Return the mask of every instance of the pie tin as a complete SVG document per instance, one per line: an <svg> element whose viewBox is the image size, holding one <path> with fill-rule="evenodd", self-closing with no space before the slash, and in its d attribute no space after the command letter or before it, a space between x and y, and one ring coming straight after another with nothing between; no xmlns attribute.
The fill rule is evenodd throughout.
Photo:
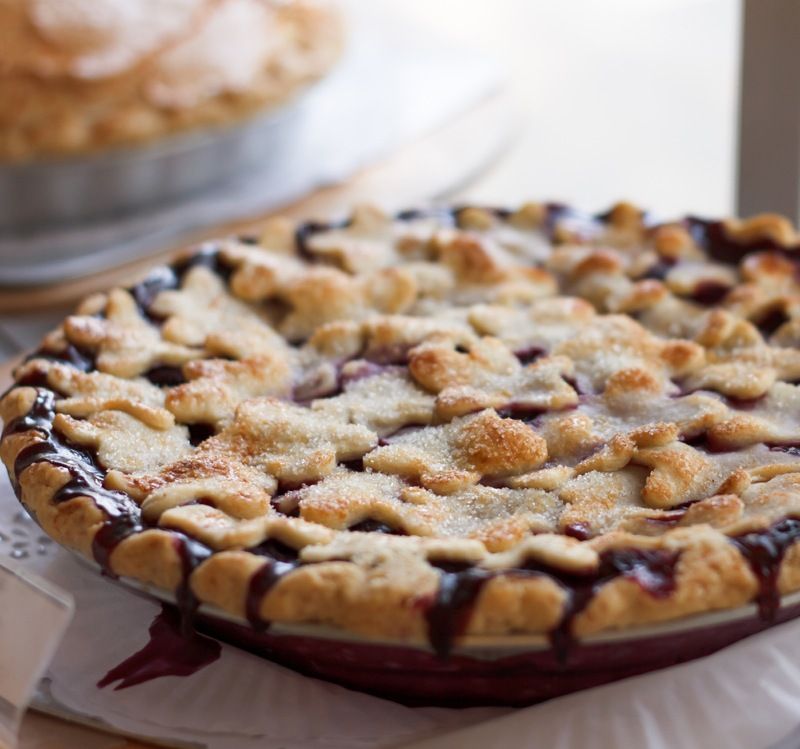
<svg viewBox="0 0 800 749"><path fill-rule="evenodd" d="M573 643L560 658L545 634L467 635L460 638L447 659L437 655L426 641L404 641L361 635L320 624L273 623L267 629L257 630L245 619L208 604L201 604L193 618L194 629L310 676L409 705L464 707L483 705L523 706L690 661L717 651L740 640L800 616L800 591L782 597L778 613L770 622L760 619L755 604L699 614L673 621L593 634ZM129 578L118 578L116 582L134 593L177 606L176 595ZM71 550L87 566L99 572L99 566Z"/></svg>
<svg viewBox="0 0 800 749"><path fill-rule="evenodd" d="M90 155L15 164L0 165L0 233L25 234L44 228L51 228L128 214L175 202L245 172L255 164L264 164L285 146L294 131L303 96L284 105L233 125L202 129L166 137L151 144L113 149Z"/></svg>

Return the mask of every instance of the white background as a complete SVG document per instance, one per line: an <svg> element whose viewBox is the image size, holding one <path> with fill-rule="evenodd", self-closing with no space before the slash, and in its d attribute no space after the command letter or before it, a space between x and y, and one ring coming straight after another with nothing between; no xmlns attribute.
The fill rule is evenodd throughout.
<svg viewBox="0 0 800 749"><path fill-rule="evenodd" d="M594 211L622 198L629 199L665 216L688 212L714 216L733 213L735 140L740 37L740 3L735 0L396 0L374 0L412 15L421 23L492 54L506 65L515 95L525 115L522 136L502 162L465 194L488 201L516 203L522 198L559 198Z"/></svg>

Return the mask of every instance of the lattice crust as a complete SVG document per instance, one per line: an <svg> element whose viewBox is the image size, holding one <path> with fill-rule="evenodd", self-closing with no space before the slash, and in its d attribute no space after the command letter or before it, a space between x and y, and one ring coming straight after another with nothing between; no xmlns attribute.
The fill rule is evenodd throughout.
<svg viewBox="0 0 800 749"><path fill-rule="evenodd" d="M287 396L292 392L292 367L284 353L280 352L230 361L218 359L196 360L187 363L183 368L183 373L188 382L173 388L166 398L166 406L177 418L185 423L205 423L216 424L230 419L239 403L250 398L272 395Z"/></svg>
<svg viewBox="0 0 800 749"><path fill-rule="evenodd" d="M99 372L82 372L70 366L33 359L21 367L20 376L44 370L48 387L63 395L56 407L59 413L79 418L86 418L105 411L121 411L129 414L148 426L158 429L168 429L174 425L174 417L165 407L165 392L142 378L124 379Z"/></svg>
<svg viewBox="0 0 800 749"><path fill-rule="evenodd" d="M65 319L63 332L69 342L78 347L97 352L96 363L98 370L122 378L136 377L158 365L179 365L205 355L202 350L166 340L159 329L141 315L134 298L125 290L116 289L109 293L103 316L75 316Z"/></svg>
<svg viewBox="0 0 800 749"><path fill-rule="evenodd" d="M362 425L380 435L389 435L410 424L428 425L433 418L435 401L432 395L415 385L402 368L395 366L377 365L361 359L346 363L341 369L340 378L343 389L341 395L315 400L311 403L311 409L321 415L329 416L338 421ZM374 409L375 403L381 403L381 409Z"/></svg>
<svg viewBox="0 0 800 749"><path fill-rule="evenodd" d="M210 269L199 266L190 269L186 274L179 290L162 291L149 307L149 313L163 319L161 327L161 337L166 340L188 346L205 346L214 353L241 357L248 355L286 350L285 341L271 328L267 314L229 295L225 282ZM241 341L245 342L247 348L245 354L237 344Z"/></svg>
<svg viewBox="0 0 800 749"><path fill-rule="evenodd" d="M190 571L189 587L198 598L252 618L326 622L358 631L408 639L422 634L443 569L472 567L487 576L467 627L470 633L543 632L562 622L570 597L564 575L598 575L614 549L660 554L676 563L674 591L663 599L623 578L605 584L569 626L578 635L745 603L757 594L756 578L735 539L800 513L800 271L792 249L799 237L784 220L768 216L742 222L650 224L644 213L625 203L596 220L553 206L529 204L514 212L479 209L406 213L394 219L371 207L358 208L350 221L330 226L271 221L258 244L227 240L130 291L117 290L85 302L16 374L19 385L0 401L0 414L8 425L0 452L27 506L52 535L88 552L105 515L89 499L64 493L70 465L24 458L34 444L50 438L100 467L106 496L132 498L127 531L107 555L111 570L170 587L183 568L173 538L192 537L211 549ZM779 592L800 588L800 553L791 545L775 575ZM272 563L287 567L252 608L252 586ZM28 415L48 390L55 394L49 420Z"/></svg>
<svg viewBox="0 0 800 749"><path fill-rule="evenodd" d="M577 406L578 394L565 378L574 375L573 361L568 358L559 356L545 358L523 367L510 349L498 339L487 337L480 339L464 353L459 351L459 345L450 339L432 338L409 351L409 372L416 382L429 391L436 393L435 410L439 420L447 420L485 408L512 408L519 412L557 411Z"/></svg>

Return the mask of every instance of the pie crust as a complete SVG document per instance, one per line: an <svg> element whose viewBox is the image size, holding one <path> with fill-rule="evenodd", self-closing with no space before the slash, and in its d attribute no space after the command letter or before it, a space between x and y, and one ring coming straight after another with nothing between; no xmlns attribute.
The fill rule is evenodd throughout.
<svg viewBox="0 0 800 749"><path fill-rule="evenodd" d="M271 623L317 623L401 643L427 643L444 656L462 635L548 634L560 654L574 638L755 603L763 619L775 617L782 595L800 589L800 307L799 237L787 220L770 214L746 220L658 222L626 202L597 217L554 204L527 204L514 211L474 207L406 211L391 217L367 205L335 223L272 221L262 236L208 242L134 286L87 298L15 373L16 384L0 401L5 427L0 452L18 496L49 536L97 561L106 572L172 591L187 615L200 603L212 604L261 628Z"/></svg>
<svg viewBox="0 0 800 749"><path fill-rule="evenodd" d="M326 74L341 54L343 32L340 14L325 0L138 0L134 4L105 0L8 0L0 4L0 137L0 161L13 162L77 154L153 141L186 130L227 125L286 102L304 87Z"/></svg>

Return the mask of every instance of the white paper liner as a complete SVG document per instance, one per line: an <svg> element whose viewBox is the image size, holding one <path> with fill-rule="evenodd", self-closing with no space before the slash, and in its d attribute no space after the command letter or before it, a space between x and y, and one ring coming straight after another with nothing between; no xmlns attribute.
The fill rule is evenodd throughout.
<svg viewBox="0 0 800 749"><path fill-rule="evenodd" d="M392 746L447 729L460 727L508 712L497 708L458 710L407 707L304 676L225 644L220 659L189 677L165 677L124 690L99 689L94 685L110 670L146 644L149 624L160 609L157 604L128 592L81 565L73 556L47 540L31 519L25 519L5 477L0 488L0 552L16 555L18 562L73 594L77 613L48 672L52 697L69 709L101 719L110 726L134 734L166 741L173 739L218 749L278 746L288 749L327 749Z"/></svg>
<svg viewBox="0 0 800 749"><path fill-rule="evenodd" d="M414 749L485 749L488 745L556 749L619 749L625 747L655 749L708 749L715 746L730 749L798 749L800 739L800 621L793 621L749 638L702 659L556 699L465 730L414 744Z"/></svg>
<svg viewBox="0 0 800 749"><path fill-rule="evenodd" d="M70 554L45 541L33 521L21 519L18 505L6 481L0 489L0 553L15 552L23 564L75 595L77 614L49 671L53 698L72 710L97 717L113 727L139 736L193 743L215 749L279 746L289 749L326 749L412 745L417 749L484 749L488 746L546 747L550 749L616 749L621 746L665 749L720 746L729 749L789 749L800 745L800 622L790 622L750 638L700 660L571 695L529 708L512 711L494 708L461 711L430 708L413 709L312 679L225 645L220 660L189 677L166 677L118 692L93 686L105 673L144 645L157 605L117 587L80 565Z"/></svg>
<svg viewBox="0 0 800 749"><path fill-rule="evenodd" d="M25 567L67 590L75 597L76 615L49 670L51 696L70 710L98 718L110 726L135 735L220 749L245 749L268 746L290 749L328 749L412 745L417 749L484 749L488 746L543 747L550 749L615 749L622 747L657 749L724 747L728 749L796 749L800 742L800 621L790 622L740 642L703 659L556 699L541 705L514 711L497 708L463 710L409 708L304 676L224 644L221 659L189 677L166 677L118 692L94 686L103 675L145 645L148 628L159 606L106 581L47 539L21 510L5 477L0 480L0 554L12 555Z"/></svg>
<svg viewBox="0 0 800 749"><path fill-rule="evenodd" d="M303 676L226 645L219 660L190 677L166 677L118 692L93 686L105 673L143 646L158 606L100 578L52 543L41 543L41 533L32 521L21 519L18 505L6 481L0 488L0 553L16 552L22 563L75 595L77 614L49 671L53 698L72 710L97 717L113 727L144 737L193 743L215 749L279 746L288 749L326 749L412 745L417 749L484 749L488 746L546 747L550 749L616 749L621 746L665 749L720 746L729 749L788 749L800 746L800 622L790 622L750 638L700 660L571 695L529 708L513 711L496 708L458 710L410 708Z"/></svg>

